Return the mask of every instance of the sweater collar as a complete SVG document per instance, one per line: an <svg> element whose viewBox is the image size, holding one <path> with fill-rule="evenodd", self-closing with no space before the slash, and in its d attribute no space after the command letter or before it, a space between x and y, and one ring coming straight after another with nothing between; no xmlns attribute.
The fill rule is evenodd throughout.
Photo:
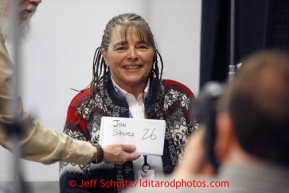
<svg viewBox="0 0 289 193"><path fill-rule="evenodd" d="M128 94L132 94L130 93L129 93L123 89L118 85L117 84L113 79L111 76L111 80L113 85L114 86L120 91L122 95L126 97L127 95ZM146 86L143 92L144 96L144 99L149 91L150 83L150 79L148 79Z"/></svg>

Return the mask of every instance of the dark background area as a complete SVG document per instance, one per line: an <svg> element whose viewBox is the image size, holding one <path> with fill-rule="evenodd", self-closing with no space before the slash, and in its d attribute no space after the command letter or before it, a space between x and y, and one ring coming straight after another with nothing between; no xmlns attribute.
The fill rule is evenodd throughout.
<svg viewBox="0 0 289 193"><path fill-rule="evenodd" d="M258 50L275 48L288 50L289 46L289 0L235 0L235 37L234 42L235 46L234 53L234 64L238 64L242 58ZM216 81L223 82L227 80L228 76L228 67L230 63L230 18L231 0L203 0L202 3L201 39L200 77L200 89L207 81Z"/></svg>

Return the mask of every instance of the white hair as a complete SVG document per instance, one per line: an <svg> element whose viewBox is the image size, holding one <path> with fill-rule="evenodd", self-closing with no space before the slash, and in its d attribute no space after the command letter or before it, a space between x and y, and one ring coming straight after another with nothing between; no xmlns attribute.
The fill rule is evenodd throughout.
<svg viewBox="0 0 289 193"><path fill-rule="evenodd" d="M9 0L0 0L0 35L2 38L3 39L9 42L12 40L12 32L11 34L12 28L12 23L13 19L10 10L11 4L10 6ZM22 7L21 6L20 11L27 9L32 10L34 11L25 19L21 21L20 26L20 34L22 42L28 40L29 36L30 28L30 23L32 15L34 14L36 10L36 6L32 5L27 6L29 7Z"/></svg>

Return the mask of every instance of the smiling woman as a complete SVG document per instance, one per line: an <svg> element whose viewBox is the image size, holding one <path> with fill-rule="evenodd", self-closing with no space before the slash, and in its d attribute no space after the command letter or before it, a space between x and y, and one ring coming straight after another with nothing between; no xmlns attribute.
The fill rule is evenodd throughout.
<svg viewBox="0 0 289 193"><path fill-rule="evenodd" d="M143 91L146 85L148 78L150 72L151 72L153 60L154 52L153 45L146 39L148 39L145 34L138 34L139 33L146 33L137 31L136 27L130 27L118 26L113 30L111 39L107 51L102 47L102 54L106 64L110 69L110 71L112 78L118 86L119 86L123 89L132 94L133 94L136 99ZM142 35L144 39L140 39L140 35ZM123 31L123 28L128 29Z"/></svg>
<svg viewBox="0 0 289 193"><path fill-rule="evenodd" d="M84 89L74 97L69 106L64 132L74 138L98 144L101 125L101 118L104 116L146 119L165 120L166 124L166 129L164 143L163 156L145 155L134 161L125 162L123 165L103 163L92 163L85 165L78 165L62 162L60 165L60 189L62 193L67 192L101 192L105 191L114 192L121 192L126 186L103 187L98 183L84 189L80 187L83 180L98 179L104 181L114 181L120 183L124 181L134 181L141 177L144 171L142 165L149 165L150 171L150 178L158 177L172 172L182 154L184 146L188 137L196 127L196 123L190 113L194 96L190 89L181 83L171 80L162 80L163 61L155 44L154 38L149 26L145 20L140 16L133 13L119 15L111 19L105 28L101 46L96 49L93 64L93 77L89 88ZM69 183L72 179L78 186L69 187ZM117 130L118 135L129 135L127 134ZM106 156L105 145L103 145L104 153L104 159ZM140 131L135 128L135 134Z"/></svg>

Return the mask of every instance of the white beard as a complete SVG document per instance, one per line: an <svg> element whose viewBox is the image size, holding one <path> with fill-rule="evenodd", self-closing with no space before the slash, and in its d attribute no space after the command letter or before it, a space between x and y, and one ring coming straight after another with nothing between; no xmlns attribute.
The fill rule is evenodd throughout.
<svg viewBox="0 0 289 193"><path fill-rule="evenodd" d="M8 9L9 3L6 2L6 0L0 0L0 36L2 36L2 40L3 39L8 42L8 43L12 41L13 37L12 28L13 28L12 21L13 21L12 14L8 13L9 11ZM36 10L28 16L25 20L21 21L20 28L20 32L21 42L24 42L28 40L30 36L30 23L32 15L34 14Z"/></svg>

